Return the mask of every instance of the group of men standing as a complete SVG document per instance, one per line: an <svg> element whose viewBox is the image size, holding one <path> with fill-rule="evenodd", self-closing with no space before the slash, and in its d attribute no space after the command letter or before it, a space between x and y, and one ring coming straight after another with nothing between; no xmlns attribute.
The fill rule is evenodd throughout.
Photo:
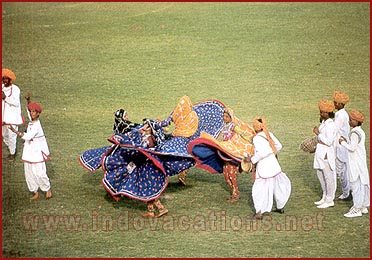
<svg viewBox="0 0 372 260"><path fill-rule="evenodd" d="M329 100L320 100L318 105L320 112L320 125L313 128L313 132L317 135L317 142L314 158L314 165L323 193L321 199L315 202L318 208L324 209L334 206L334 202L337 185L337 176L340 180L342 192L338 199L343 200L348 199L352 194L354 206L343 216L347 217L357 217L362 215L368 213L369 201L369 175L366 162L365 139L365 134L361 127L364 120L364 116L360 111L352 110L348 113L345 109L345 105L349 102L349 96L341 91L335 91L333 95L333 101Z"/></svg>

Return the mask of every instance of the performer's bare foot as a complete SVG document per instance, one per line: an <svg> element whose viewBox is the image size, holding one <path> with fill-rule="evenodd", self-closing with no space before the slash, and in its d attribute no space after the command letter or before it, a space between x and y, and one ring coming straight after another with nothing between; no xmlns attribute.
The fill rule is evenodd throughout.
<svg viewBox="0 0 372 260"><path fill-rule="evenodd" d="M50 188L46 193L46 198L48 199L52 197L52 193Z"/></svg>
<svg viewBox="0 0 372 260"><path fill-rule="evenodd" d="M39 197L39 193L37 192L35 192L33 197L30 198L30 200L37 200Z"/></svg>
<svg viewBox="0 0 372 260"><path fill-rule="evenodd" d="M152 210L151 212L149 211L146 212L142 214L143 217L147 217L154 218L155 216L155 214Z"/></svg>

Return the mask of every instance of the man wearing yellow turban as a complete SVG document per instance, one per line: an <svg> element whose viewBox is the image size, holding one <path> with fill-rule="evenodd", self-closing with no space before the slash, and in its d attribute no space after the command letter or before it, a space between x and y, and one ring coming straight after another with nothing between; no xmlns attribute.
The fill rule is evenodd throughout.
<svg viewBox="0 0 372 260"><path fill-rule="evenodd" d="M335 150L336 156L336 173L340 180L342 190L342 194L338 198L343 200L348 198L350 193L350 186L347 173L348 161L347 151L345 147L341 146L338 141L340 137L348 137L350 130L349 122L349 118L348 114L345 109L345 105L349 102L349 96L343 92L339 91L335 91L333 95L333 99L336 111L334 121L335 122L336 134Z"/></svg>
<svg viewBox="0 0 372 260"><path fill-rule="evenodd" d="M349 135L349 141L345 138L340 138L338 142L347 149L349 162L348 176L350 181L350 187L353 199L353 204L348 213L344 214L344 216L349 218L361 216L368 213L368 208L370 205L370 188L369 175L366 157L365 140L365 133L361 127L361 126L364 121L364 115L360 112L356 110L353 110L349 112L349 123L352 128Z"/></svg>
<svg viewBox="0 0 372 260"><path fill-rule="evenodd" d="M336 133L334 121L333 122L334 114L333 112L335 108L334 102L329 100L320 100L318 104L319 109L320 113L320 121L321 123L319 127L314 127L313 132L318 136L318 142L314 156L314 163L313 165L320 183L323 192L322 197L319 201L315 202L318 208L326 208L334 206L334 202L336 187L335 161L334 142L336 137Z"/></svg>
<svg viewBox="0 0 372 260"><path fill-rule="evenodd" d="M10 153L8 156L9 161L15 159L17 135L13 132L8 129L10 125L16 130L18 130L18 126L23 124L24 122L23 118L21 114L20 89L13 82L16 78L15 74L9 69L3 68L2 71L2 136L4 142L8 148Z"/></svg>

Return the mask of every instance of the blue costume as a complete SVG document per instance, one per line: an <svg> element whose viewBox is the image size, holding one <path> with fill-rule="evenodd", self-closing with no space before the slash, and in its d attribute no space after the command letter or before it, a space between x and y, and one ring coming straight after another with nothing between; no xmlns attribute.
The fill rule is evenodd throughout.
<svg viewBox="0 0 372 260"><path fill-rule="evenodd" d="M195 165L195 159L187 152L187 147L190 142L200 136L201 132L206 132L212 136L216 137L222 128L224 124L222 117L225 106L221 102L214 100L203 101L192 106L193 111L198 115L198 127L195 133L191 137L175 136L170 136L168 139L164 138L164 130L161 126L161 122L152 120L148 120L152 128L155 139L155 147L145 147L141 144L142 138L141 129L145 124L138 125L130 131L124 134L116 133L108 139L111 145L86 151L78 158L82 166L92 172L96 171L98 168L102 168L104 172L104 176L102 180L103 185L108 192L112 195L115 200L119 200L121 196L125 196L135 199L147 202L158 198L165 189L168 183L167 177L175 175L190 168Z"/></svg>

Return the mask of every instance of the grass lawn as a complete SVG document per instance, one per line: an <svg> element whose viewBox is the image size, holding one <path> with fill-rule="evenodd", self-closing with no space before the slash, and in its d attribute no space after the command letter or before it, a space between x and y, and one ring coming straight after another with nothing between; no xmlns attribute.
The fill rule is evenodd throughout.
<svg viewBox="0 0 372 260"><path fill-rule="evenodd" d="M52 3L20 3L2 2L2 66L14 70L23 97L30 90L33 100L41 103L44 109L41 119L52 157L47 166L54 197L47 201L43 196L35 202L29 202L30 194L26 186L21 158L22 142L18 141L17 160L13 163L6 162L7 150L2 146L2 257L26 257L209 257L347 257L370 258L370 215L348 220L343 216L353 203L336 201L335 208L319 210L312 203L320 198L321 189L312 166L314 157L299 150L298 145L304 139L311 136L313 127L319 124L318 100L325 98L331 99L334 90L342 90L351 96L346 109L358 109L366 115L366 122L362 125L366 133L367 160L370 160L370 3L226 3L222 2L152 3L100 3L78 2ZM113 112L121 107L129 111L130 121L139 122L145 117L166 118L183 95L188 95L194 103L208 99L216 99L233 108L238 117L250 124L255 116L262 115L267 118L270 129L285 146L279 156L280 164L292 182L292 193L284 215L272 214L260 222L252 221L251 177L245 173L238 176L241 199L233 205L226 202L229 190L222 174L213 175L198 168L190 168L185 188L179 184L177 177L171 177L161 200L170 211L168 215L154 220L145 220L140 216L146 209L145 203L125 198L115 203L101 185L102 170L90 174L78 164L78 156L86 150L108 145L107 138L112 135ZM23 109L27 102L22 98Z"/></svg>

